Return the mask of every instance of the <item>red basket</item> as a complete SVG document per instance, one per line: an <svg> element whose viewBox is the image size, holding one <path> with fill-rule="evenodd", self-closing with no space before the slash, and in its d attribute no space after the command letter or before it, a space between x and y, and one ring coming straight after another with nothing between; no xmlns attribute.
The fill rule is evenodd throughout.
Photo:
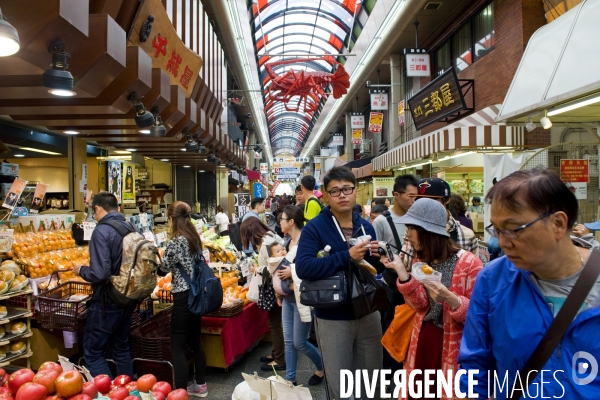
<svg viewBox="0 0 600 400"><path fill-rule="evenodd" d="M172 361L172 356L170 346L170 323L172 311L172 307L168 307L139 324L131 327L130 336L130 348L132 358L137 358L153 360L163 360ZM191 349L186 345L186 356L189 360L192 355Z"/></svg>
<svg viewBox="0 0 600 400"><path fill-rule="evenodd" d="M37 318L43 328L51 330L55 329L66 331L78 331L83 329L85 324L86 310L86 301L91 298L92 290L91 283L83 282L69 281L58 286L40 293L37 297L39 310ZM87 295L84 299L78 300L68 300L73 295L79 294Z"/></svg>

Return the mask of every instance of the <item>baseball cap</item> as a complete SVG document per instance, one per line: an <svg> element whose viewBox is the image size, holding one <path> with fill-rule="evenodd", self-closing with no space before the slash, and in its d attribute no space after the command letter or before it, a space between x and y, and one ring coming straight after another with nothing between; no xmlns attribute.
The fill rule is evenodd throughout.
<svg viewBox="0 0 600 400"><path fill-rule="evenodd" d="M426 178L419 180L417 188L419 193L414 197L424 197L437 198L450 197L451 193L450 186L446 181L439 178L432 177L430 178Z"/></svg>

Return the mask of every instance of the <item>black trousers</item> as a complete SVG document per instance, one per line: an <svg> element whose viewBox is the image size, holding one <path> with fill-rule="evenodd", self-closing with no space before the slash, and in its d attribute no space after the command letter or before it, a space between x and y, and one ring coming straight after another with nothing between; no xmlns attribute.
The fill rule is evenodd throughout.
<svg viewBox="0 0 600 400"><path fill-rule="evenodd" d="M176 389L182 388L186 389L188 384L189 376L187 360L185 353L185 345L187 344L191 349L193 353L196 383L201 384L205 384L206 364L206 358L201 341L201 316L196 316L190 312L187 305L188 295L188 291L173 294L174 301L170 325L171 339L170 345L175 373L175 377Z"/></svg>

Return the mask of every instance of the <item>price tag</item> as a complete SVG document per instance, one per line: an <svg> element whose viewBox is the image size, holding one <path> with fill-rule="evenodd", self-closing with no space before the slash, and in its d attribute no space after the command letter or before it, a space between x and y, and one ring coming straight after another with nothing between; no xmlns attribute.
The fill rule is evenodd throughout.
<svg viewBox="0 0 600 400"><path fill-rule="evenodd" d="M201 223L197 223L195 226L197 232L201 235L202 233L202 229L203 225Z"/></svg>
<svg viewBox="0 0 600 400"><path fill-rule="evenodd" d="M148 217L147 213L141 213L139 214L140 222L142 227L148 227Z"/></svg>
<svg viewBox="0 0 600 400"><path fill-rule="evenodd" d="M12 248L13 235L14 231L13 229L2 229L4 230L0 230L0 252L10 252Z"/></svg>
<svg viewBox="0 0 600 400"><path fill-rule="evenodd" d="M241 267L242 276L245 277L249 275L250 271L249 266L248 268L248 263L243 263L239 266Z"/></svg>
<svg viewBox="0 0 600 400"><path fill-rule="evenodd" d="M161 232L156 235L156 239L159 244L165 242L166 242L167 236L166 232L164 231L162 232Z"/></svg>
<svg viewBox="0 0 600 400"><path fill-rule="evenodd" d="M144 233L143 231L143 236L148 240L150 241L156 245L156 243L155 238L153 233L149 231L145 231Z"/></svg>
<svg viewBox="0 0 600 400"><path fill-rule="evenodd" d="M91 237L94 230L97 224L93 222L89 222L85 221L81 224L83 225L84 233L84 240L88 241L91 240Z"/></svg>

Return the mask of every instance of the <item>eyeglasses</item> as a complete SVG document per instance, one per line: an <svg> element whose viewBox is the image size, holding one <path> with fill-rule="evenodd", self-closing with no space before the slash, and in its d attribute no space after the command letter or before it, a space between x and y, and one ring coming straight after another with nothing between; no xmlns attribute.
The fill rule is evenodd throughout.
<svg viewBox="0 0 600 400"><path fill-rule="evenodd" d="M356 187L345 187L341 189L334 189L330 191L326 192L332 197L339 197L342 192L343 192L344 195L350 195L354 191Z"/></svg>
<svg viewBox="0 0 600 400"><path fill-rule="evenodd" d="M492 224L485 228L486 232L497 239L501 233L506 239L518 239L518 233L524 229L545 218L553 214L553 212L550 212L541 216L534 220L519 227L515 229L503 229L499 230L499 229L492 228Z"/></svg>

